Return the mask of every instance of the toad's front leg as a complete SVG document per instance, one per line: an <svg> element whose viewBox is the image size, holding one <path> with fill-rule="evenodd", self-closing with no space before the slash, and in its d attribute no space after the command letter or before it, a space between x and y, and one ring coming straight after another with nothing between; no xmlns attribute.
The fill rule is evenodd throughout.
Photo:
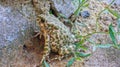
<svg viewBox="0 0 120 67"><path fill-rule="evenodd" d="M41 32L34 32L37 33L33 36L34 37L32 38L39 37L40 40L42 36Z"/></svg>
<svg viewBox="0 0 120 67"><path fill-rule="evenodd" d="M44 49L42 59L40 63L41 65L43 61L47 59L45 58L48 57L49 59L50 50L51 52L50 45L50 38L49 35L45 36L45 38Z"/></svg>

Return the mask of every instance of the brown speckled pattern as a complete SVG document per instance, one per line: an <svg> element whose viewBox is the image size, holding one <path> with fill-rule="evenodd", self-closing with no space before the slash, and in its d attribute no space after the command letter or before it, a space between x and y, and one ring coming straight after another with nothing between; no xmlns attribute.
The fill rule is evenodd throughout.
<svg viewBox="0 0 120 67"><path fill-rule="evenodd" d="M67 28L60 28L63 26L56 26L54 22L50 22L52 23L46 21L44 18L45 17L39 16L38 15L37 22L39 25L41 30L40 31L40 39L42 34L43 35L45 39L44 48L43 57L41 63L48 55L49 57L49 55L51 51L54 52L58 53L59 55L59 59L63 57L64 57L64 55L70 54L72 50L73 52L75 49L74 41L74 37L71 36L72 34L65 32L70 30L64 30Z"/></svg>

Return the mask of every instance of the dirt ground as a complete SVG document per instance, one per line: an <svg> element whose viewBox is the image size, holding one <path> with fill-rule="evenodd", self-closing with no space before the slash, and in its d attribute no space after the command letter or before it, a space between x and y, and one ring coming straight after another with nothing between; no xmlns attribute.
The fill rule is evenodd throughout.
<svg viewBox="0 0 120 67"><path fill-rule="evenodd" d="M16 43L13 44L18 44L17 46L10 46L11 48L4 47L0 52L1 55L0 56L1 57L0 60L2 63L0 63L0 67L34 67L38 66L41 59L43 49L39 49L43 46L39 44L41 43L40 42L38 38L32 38L25 41L24 40L24 44L19 44L18 43L16 39ZM120 50L112 48L113 47L106 49L98 49L94 52L93 53L92 48L94 45L88 42L83 43L89 47L89 50L86 52L92 52L92 55L84 60L84 62L80 61L76 61L72 66L73 67L120 67ZM87 26L85 27L79 26L80 34L83 35L87 35L85 34L90 33L96 30L96 23L97 14L103 9L104 9L103 7L107 5L105 3L101 3L97 1L91 0L90 2L90 6L83 10L88 10L90 13L90 17L85 19L81 17L79 17L79 21L81 21L80 25L81 24L85 24ZM108 13L104 13L99 17L102 19L99 19L100 28L99 30L103 32L109 31L108 30L108 28L109 24L113 23L115 29L117 32L117 29L116 18L112 15ZM111 39L110 39L109 35L103 34L93 34L90 39L96 42L97 43L105 44L107 43L111 43ZM70 58L66 58L61 61L51 61L50 63L50 67L65 67L66 64ZM120 12L120 7L118 6L113 6L112 9L114 9ZM52 54L51 57L54 57L55 55L56 54ZM24 46L25 45L27 46Z"/></svg>

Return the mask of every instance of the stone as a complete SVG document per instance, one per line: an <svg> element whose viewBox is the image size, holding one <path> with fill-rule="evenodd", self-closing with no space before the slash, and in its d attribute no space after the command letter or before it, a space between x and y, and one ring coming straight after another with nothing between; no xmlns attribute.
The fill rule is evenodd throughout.
<svg viewBox="0 0 120 67"><path fill-rule="evenodd" d="M69 18L75 11L78 7L78 0L50 0L53 2L51 3L55 5L52 5L52 7L55 11L56 9L56 12L61 13L67 17L65 18Z"/></svg>
<svg viewBox="0 0 120 67"><path fill-rule="evenodd" d="M26 39L28 38L27 35L29 36L30 28L35 26L35 23L32 22L34 22L33 18L34 20L35 15L32 8L30 4L26 5L23 6L23 2L20 6L20 4L17 4L19 7L15 7L16 4L14 4L15 2L14 1L12 2L5 0L7 1L0 1L1 5L0 3L0 31L1 29L0 36L0 48L5 47L3 46L7 46L12 43L13 43L14 40L18 39L18 42L19 40L22 44L24 42L21 42L22 39ZM25 30L27 30L27 34L26 36ZM9 3L13 3L13 4L9 5L11 4ZM20 1L16 2L19 3L19 2Z"/></svg>
<svg viewBox="0 0 120 67"><path fill-rule="evenodd" d="M82 13L81 11L79 15L83 17L84 18L86 18L90 16L90 13L87 11L82 11Z"/></svg>

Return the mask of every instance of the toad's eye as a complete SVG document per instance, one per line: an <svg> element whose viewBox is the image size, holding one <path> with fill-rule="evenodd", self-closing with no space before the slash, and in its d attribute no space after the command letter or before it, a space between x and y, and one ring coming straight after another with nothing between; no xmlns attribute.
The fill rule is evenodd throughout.
<svg viewBox="0 0 120 67"><path fill-rule="evenodd" d="M38 18L36 18L36 21L38 22L42 21Z"/></svg>
<svg viewBox="0 0 120 67"><path fill-rule="evenodd" d="M44 23L45 21L45 19L41 18L41 22Z"/></svg>
<svg viewBox="0 0 120 67"><path fill-rule="evenodd" d="M44 23L45 21L46 20L42 17L40 17L38 16L36 20L37 22Z"/></svg>

